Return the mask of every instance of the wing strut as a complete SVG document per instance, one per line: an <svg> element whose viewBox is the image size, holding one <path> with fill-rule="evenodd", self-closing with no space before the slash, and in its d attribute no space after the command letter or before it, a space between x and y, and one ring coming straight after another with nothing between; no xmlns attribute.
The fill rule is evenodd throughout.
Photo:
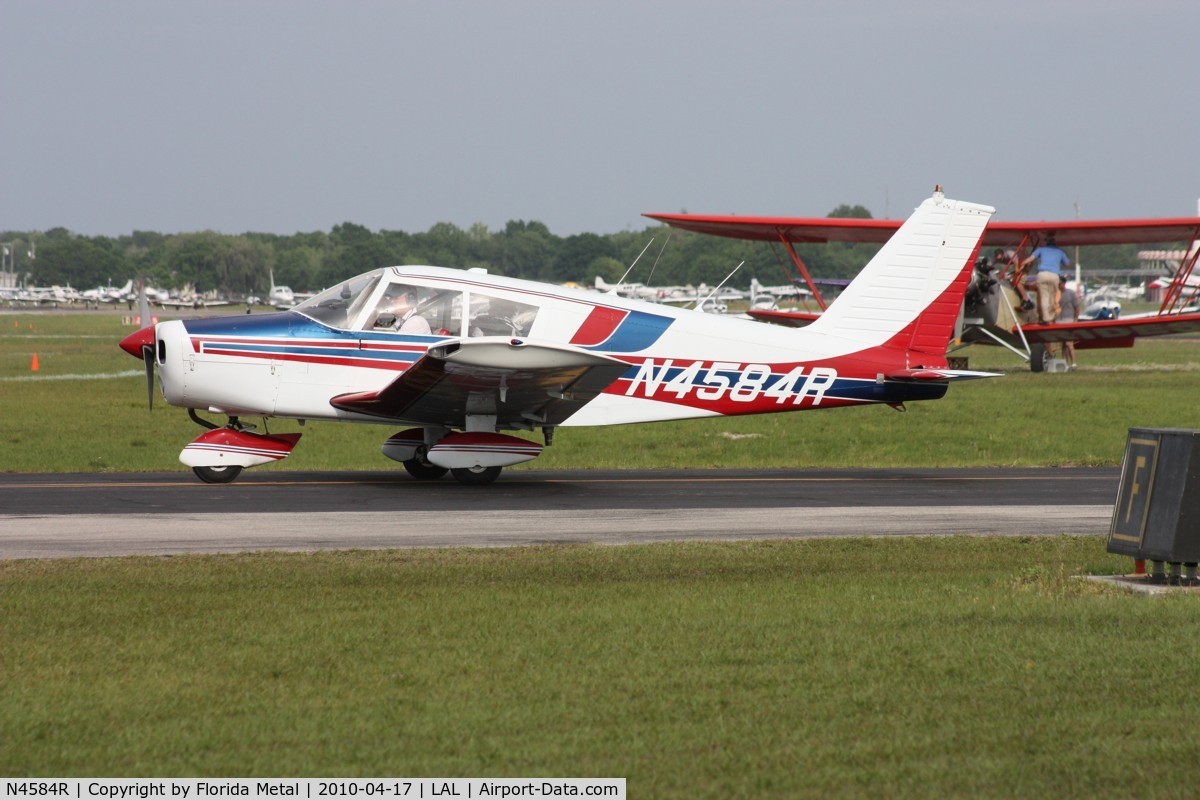
<svg viewBox="0 0 1200 800"><path fill-rule="evenodd" d="M1175 313L1181 313L1190 303L1194 302L1200 292L1200 287L1193 289L1185 300L1184 295L1187 281L1193 273L1200 255L1200 249L1197 245L1200 237L1200 227L1193 231L1191 243L1174 277L1168 285L1159 310L1159 315Z"/></svg>
<svg viewBox="0 0 1200 800"><path fill-rule="evenodd" d="M807 268L783 229L776 228L779 238L813 295L822 312L827 308L827 304L823 298L817 286L813 280Z"/></svg>

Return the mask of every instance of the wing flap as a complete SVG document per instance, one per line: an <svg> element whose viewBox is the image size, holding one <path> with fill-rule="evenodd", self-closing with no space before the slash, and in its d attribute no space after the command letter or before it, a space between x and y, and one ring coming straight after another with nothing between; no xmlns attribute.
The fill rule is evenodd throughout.
<svg viewBox="0 0 1200 800"><path fill-rule="evenodd" d="M583 407L629 368L625 362L575 347L503 337L484 337L447 342L433 348L390 384L379 391L338 395L329 401L336 409L378 417L462 429L469 414L495 415L498 428L528 428L532 426L557 425Z"/></svg>

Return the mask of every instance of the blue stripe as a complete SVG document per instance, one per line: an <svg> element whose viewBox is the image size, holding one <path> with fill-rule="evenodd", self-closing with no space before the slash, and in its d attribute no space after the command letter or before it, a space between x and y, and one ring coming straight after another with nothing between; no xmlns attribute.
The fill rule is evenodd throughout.
<svg viewBox="0 0 1200 800"><path fill-rule="evenodd" d="M234 336L252 338L300 338L351 341L365 340L423 344L443 340L447 336L400 334L389 331L342 331L328 327L300 314L288 312L266 314L204 318L183 320L185 329L190 335L205 336Z"/></svg>
<svg viewBox="0 0 1200 800"><path fill-rule="evenodd" d="M413 363L425 353L410 351L364 350L340 348L326 348L318 346L281 346L277 344L251 344L218 342L205 342L205 349L212 347L227 351L248 354L272 356L278 355L365 360L369 360L390 363Z"/></svg>
<svg viewBox="0 0 1200 800"><path fill-rule="evenodd" d="M674 321L672 318L641 311L631 311L609 338L600 344L584 347L583 349L595 351L632 353L643 350L653 345Z"/></svg>

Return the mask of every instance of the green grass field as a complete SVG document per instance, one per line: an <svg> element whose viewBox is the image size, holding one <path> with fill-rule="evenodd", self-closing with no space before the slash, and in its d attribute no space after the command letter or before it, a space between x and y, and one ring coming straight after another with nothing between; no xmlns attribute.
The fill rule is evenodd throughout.
<svg viewBox="0 0 1200 800"><path fill-rule="evenodd" d="M627 777L630 797L1192 797L1200 742L1188 696L1200 658L1197 595L1150 598L1096 585L1077 575L1125 572L1131 564L1091 538L920 538L548 547L0 562L0 772L7 776L228 776ZM1006 377L956 386L943 401L911 404L907 414L876 408L623 428L563 430L537 465L546 467L901 466L1117 464L1129 426L1200 427L1200 342L1147 341L1130 350L1083 352L1078 373L1032 376L999 349L973 349L971 367L1005 369ZM15 320L0 314L0 448L7 471L179 470L177 451L198 431L179 408L147 411L138 363L114 347L125 328L101 314ZM376 449L389 428L310 423L288 469L393 469Z"/></svg>
<svg viewBox="0 0 1200 800"><path fill-rule="evenodd" d="M1185 796L1200 745L1187 690L1195 677L1197 597L1146 599L1070 577L1082 571L1113 571L1118 563L1091 539L997 540L920 539L817 541L112 559L0 564L4 689L0 710L0 773L63 776L624 776L637 797L988 797Z"/></svg>

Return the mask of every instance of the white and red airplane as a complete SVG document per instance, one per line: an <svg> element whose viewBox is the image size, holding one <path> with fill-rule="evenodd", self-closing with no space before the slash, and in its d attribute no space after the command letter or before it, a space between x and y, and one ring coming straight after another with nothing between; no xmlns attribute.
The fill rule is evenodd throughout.
<svg viewBox="0 0 1200 800"><path fill-rule="evenodd" d="M284 313L168 321L139 330L122 340L121 348L145 361L151 396L156 368L164 397L209 430L184 447L179 459L207 483L232 481L244 468L280 460L290 453L301 434L254 434L239 418L253 416L390 424L409 427L389 437L381 449L419 479L437 479L449 471L463 484L490 484L504 467L537 457L544 445L499 431L541 431L548 446L558 426L605 425L829 408L941 398L953 380L990 377L991 373L948 369L945 356L984 231L994 208L947 199L938 191L924 202L818 321L803 329L789 329L620 297L468 271L426 266L382 268L345 281ZM197 416L197 410L229 417L222 428Z"/></svg>

